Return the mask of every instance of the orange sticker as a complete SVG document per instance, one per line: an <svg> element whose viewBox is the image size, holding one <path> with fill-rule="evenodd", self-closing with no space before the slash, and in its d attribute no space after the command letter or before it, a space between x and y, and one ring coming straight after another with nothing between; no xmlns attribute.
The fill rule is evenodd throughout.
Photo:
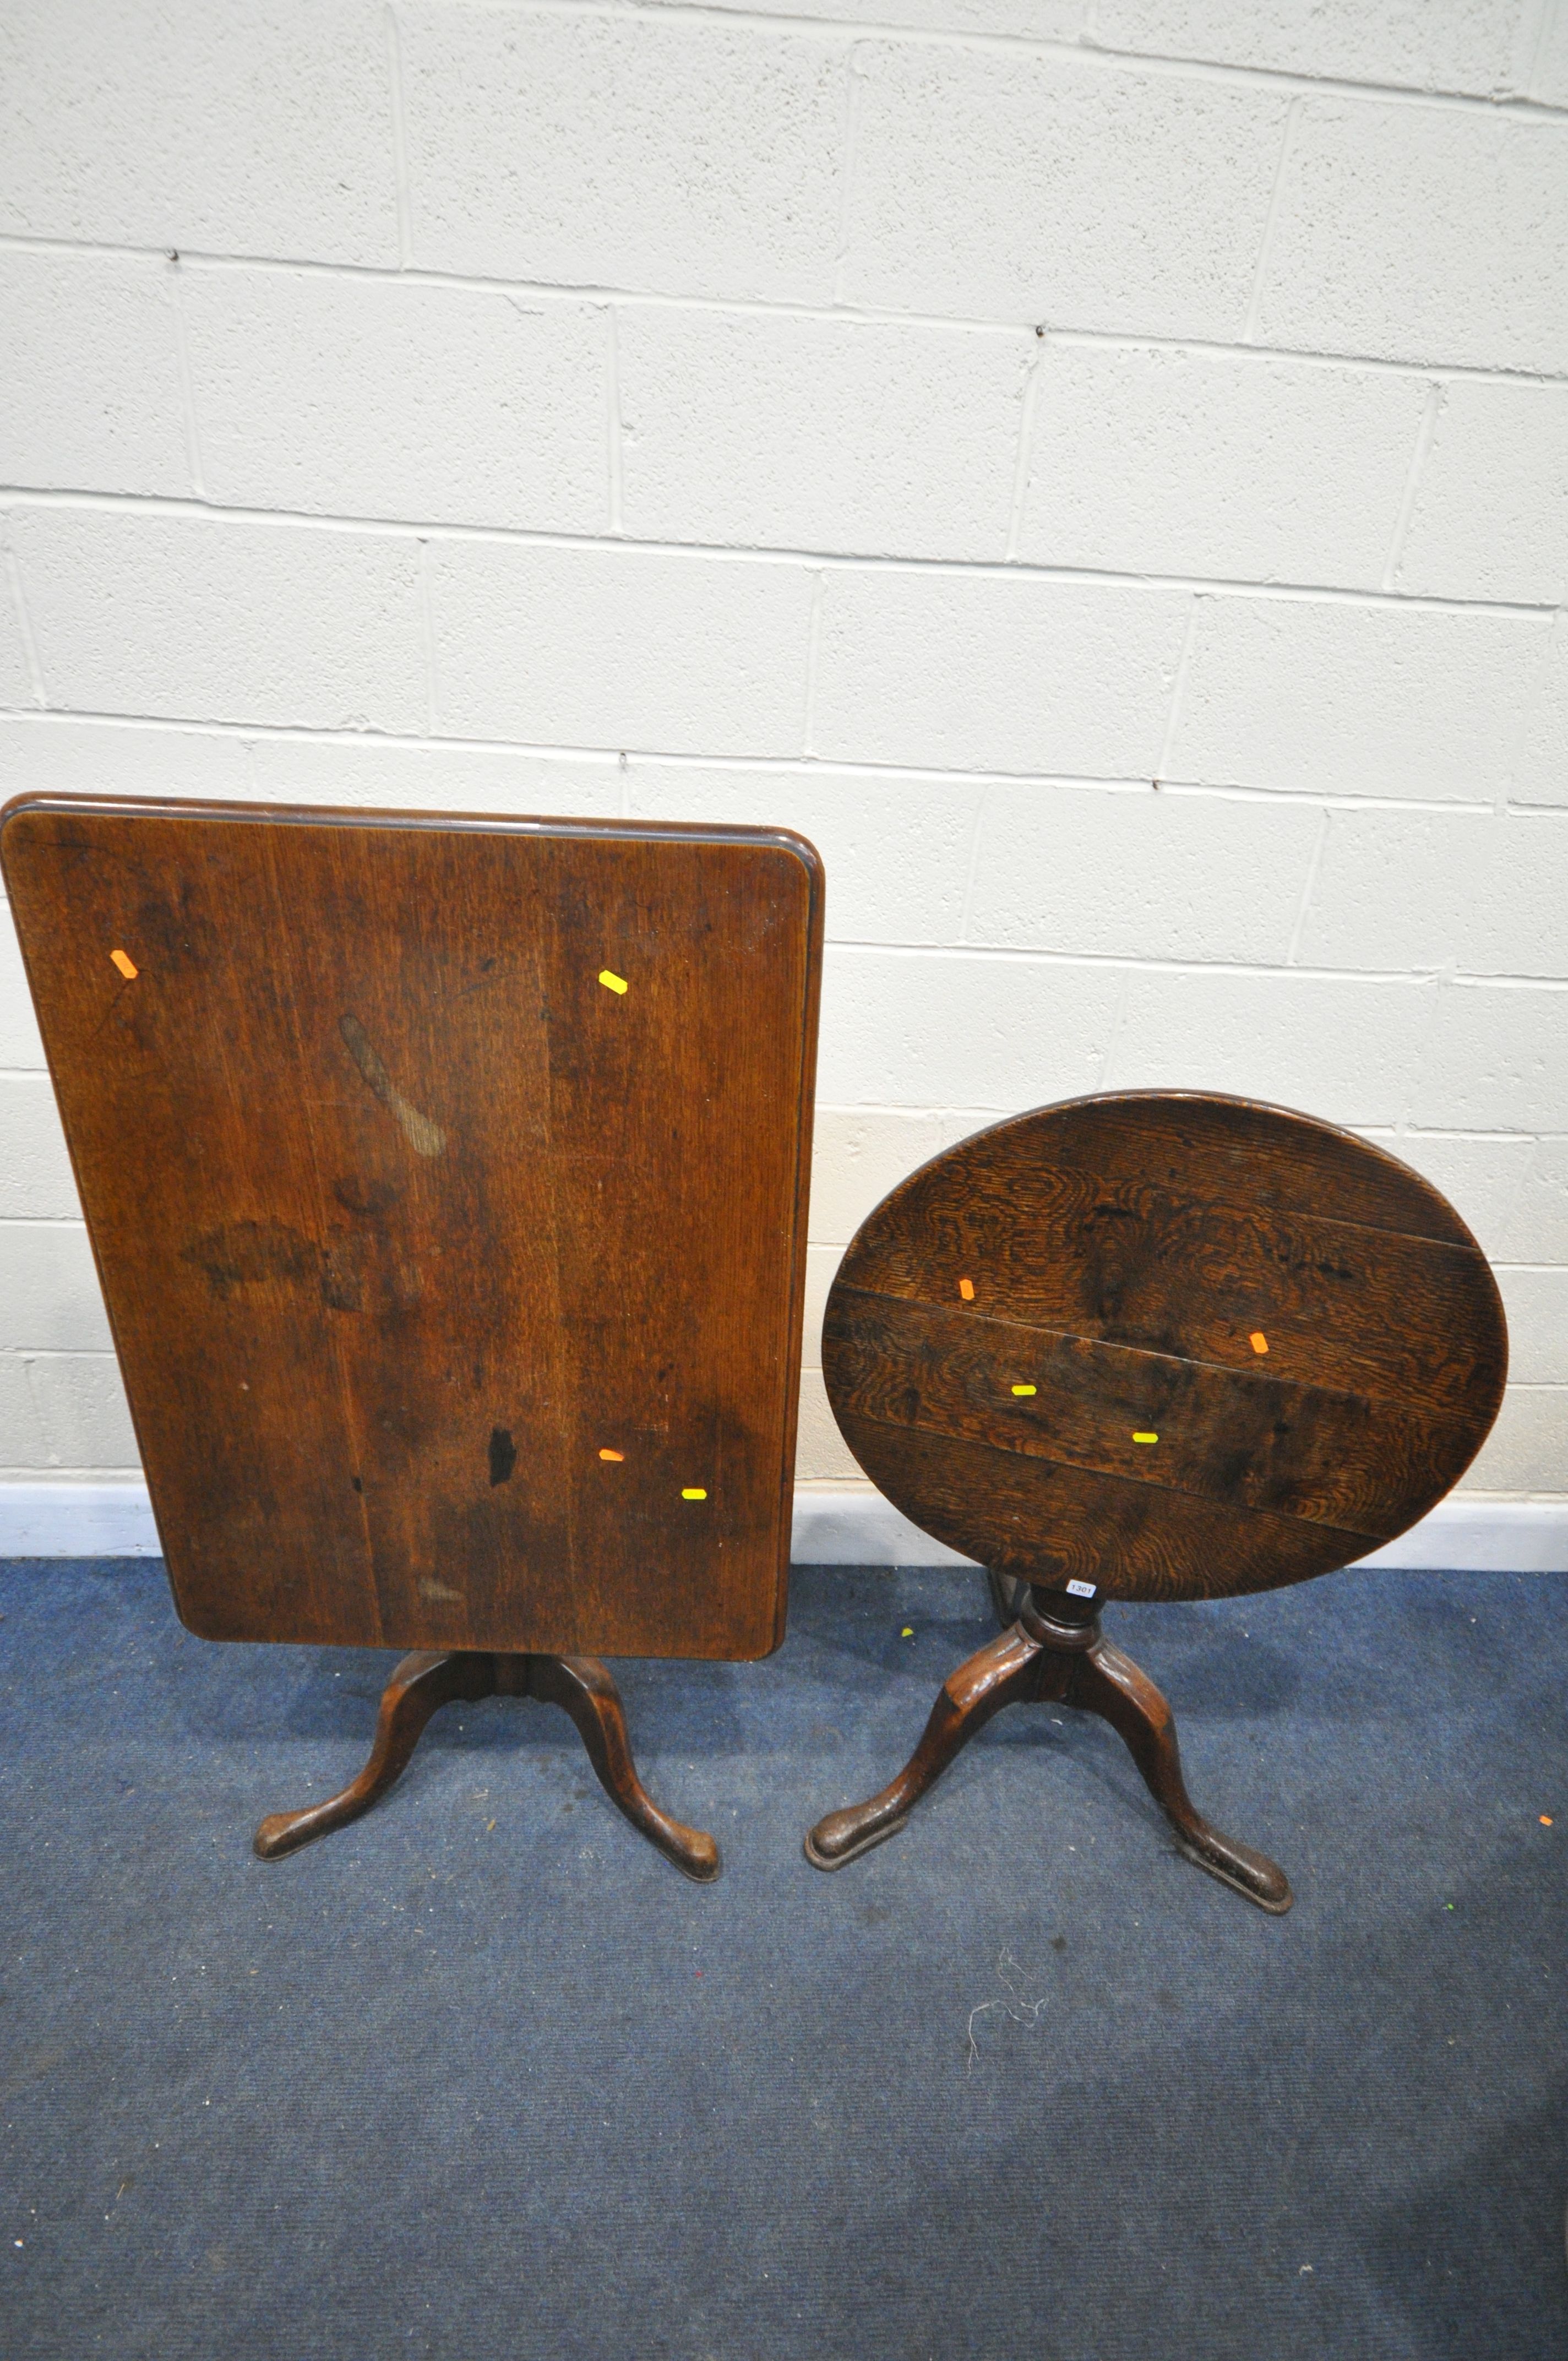
<svg viewBox="0 0 1568 2361"><path fill-rule="evenodd" d="M1262 1331L1252 1332L1249 1341L1255 1353L1260 1356L1266 1355L1269 1349L1266 1334Z"/></svg>
<svg viewBox="0 0 1568 2361"><path fill-rule="evenodd" d="M598 1455L601 1461L611 1462L622 1462L625 1455L616 1450L606 1448L600 1448Z"/></svg>
<svg viewBox="0 0 1568 2361"><path fill-rule="evenodd" d="M1540 1821L1542 1826L1551 1827L1554 1824L1551 1816L1540 1815Z"/></svg>
<svg viewBox="0 0 1568 2361"><path fill-rule="evenodd" d="M126 981L135 980L139 971L126 953L122 949L115 949L109 954L113 963Z"/></svg>
<svg viewBox="0 0 1568 2361"><path fill-rule="evenodd" d="M973 1301L975 1291L972 1280L966 1277L958 1281L959 1296L966 1301Z"/></svg>

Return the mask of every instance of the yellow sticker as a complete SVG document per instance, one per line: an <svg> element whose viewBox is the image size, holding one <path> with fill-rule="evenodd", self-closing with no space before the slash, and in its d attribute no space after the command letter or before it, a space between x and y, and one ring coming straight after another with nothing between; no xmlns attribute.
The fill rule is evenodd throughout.
<svg viewBox="0 0 1568 2361"><path fill-rule="evenodd" d="M111 961L126 980L134 980L137 975L138 970L126 953L122 949L115 949L110 952Z"/></svg>
<svg viewBox="0 0 1568 2361"><path fill-rule="evenodd" d="M1034 1396L1037 1389L1033 1384L1014 1384L1011 1389L1013 1394L1017 1397Z"/></svg>
<svg viewBox="0 0 1568 2361"><path fill-rule="evenodd" d="M912 1627L903 1627L900 1637L906 1638L916 1636Z"/></svg>
<svg viewBox="0 0 1568 2361"><path fill-rule="evenodd" d="M1157 1433L1134 1431L1131 1438L1135 1444L1157 1444L1158 1437Z"/></svg>
<svg viewBox="0 0 1568 2361"><path fill-rule="evenodd" d="M967 1278L962 1278L958 1282L960 1297L967 1301L974 1301L975 1289L972 1280Z"/></svg>
<svg viewBox="0 0 1568 2361"><path fill-rule="evenodd" d="M1255 1353L1260 1356L1266 1355L1269 1349L1266 1334L1260 1331L1252 1333L1249 1341Z"/></svg>
<svg viewBox="0 0 1568 2361"><path fill-rule="evenodd" d="M701 1488L684 1488L681 1496L685 1500L706 1500L708 1496L707 1490Z"/></svg>
<svg viewBox="0 0 1568 2361"><path fill-rule="evenodd" d="M601 1448L598 1454L601 1461L620 1463L624 1460L624 1454L617 1450L607 1448Z"/></svg>
<svg viewBox="0 0 1568 2361"><path fill-rule="evenodd" d="M627 981L607 969L599 972L598 981L603 986L619 994L624 994L629 989Z"/></svg>

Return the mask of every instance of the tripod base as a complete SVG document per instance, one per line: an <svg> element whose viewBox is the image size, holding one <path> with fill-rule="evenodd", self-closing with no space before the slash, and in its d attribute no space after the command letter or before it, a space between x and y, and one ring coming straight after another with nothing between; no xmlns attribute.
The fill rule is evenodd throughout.
<svg viewBox="0 0 1568 2361"><path fill-rule="evenodd" d="M465 1652L411 1653L399 1664L383 1695L372 1752L360 1774L337 1795L302 1810L268 1816L257 1829L254 1849L264 1859L278 1858L358 1817L389 1788L406 1766L430 1717L444 1704L498 1694L533 1697L563 1707L575 1721L602 1786L620 1810L674 1864L695 1881L709 1882L720 1873L720 1856L714 1837L674 1820L652 1801L639 1779L630 1747L620 1691L608 1669L597 1659Z"/></svg>
<svg viewBox="0 0 1568 2361"><path fill-rule="evenodd" d="M1122 1734L1185 1856L1267 1912L1280 1914L1289 1909L1293 1896L1284 1873L1274 1861L1217 1831L1197 1813L1185 1789L1170 1709L1162 1695L1130 1659L1103 1638L1093 1606L1038 1587L1018 1586L1022 1599L992 1581L999 1615L1011 1606L1018 1620L950 1676L937 1700L920 1743L907 1765L883 1793L862 1804L826 1815L805 1839L806 1858L821 1870L836 1870L900 1830L912 1808L973 1735L997 1712L1014 1702L1060 1702L1099 1714Z"/></svg>

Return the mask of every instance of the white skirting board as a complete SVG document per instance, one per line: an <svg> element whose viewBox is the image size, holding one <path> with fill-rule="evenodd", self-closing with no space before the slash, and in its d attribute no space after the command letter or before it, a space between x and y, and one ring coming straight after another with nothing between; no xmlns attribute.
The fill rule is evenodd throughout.
<svg viewBox="0 0 1568 2361"><path fill-rule="evenodd" d="M1451 1496L1401 1538L1363 1561L1365 1565L1464 1570L1568 1571L1568 1499L1520 1500L1462 1495ZM146 1488L139 1483L0 1481L0 1557L157 1557L160 1548ZM792 1554L796 1563L883 1565L961 1565L970 1563L923 1533L872 1488L805 1486L796 1492Z"/></svg>
<svg viewBox="0 0 1568 2361"><path fill-rule="evenodd" d="M1372 1566L1511 1571L1568 1571L1568 1499L1534 1501L1458 1495L1450 1497L1402 1536L1359 1563ZM884 1565L963 1565L970 1563L923 1533L873 1489L801 1488L795 1497L792 1556L796 1564L857 1564Z"/></svg>

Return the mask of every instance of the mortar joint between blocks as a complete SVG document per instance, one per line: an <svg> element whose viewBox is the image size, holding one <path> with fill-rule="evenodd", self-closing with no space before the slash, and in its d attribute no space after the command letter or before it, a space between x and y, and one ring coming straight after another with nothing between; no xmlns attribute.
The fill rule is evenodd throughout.
<svg viewBox="0 0 1568 2361"><path fill-rule="evenodd" d="M177 359L189 474L192 497L201 503L206 500L203 462L184 302L182 269L177 251L171 250L167 260L168 280L175 330Z"/></svg>
<svg viewBox="0 0 1568 2361"><path fill-rule="evenodd" d="M1299 95L1293 97L1287 109L1280 147L1245 319L1240 338L1243 345L1253 346L1255 340L1292 145L1302 103Z"/></svg>
<svg viewBox="0 0 1568 2361"><path fill-rule="evenodd" d="M849 266L862 102L864 42L855 41L848 48L845 60L846 83L840 150L841 182L832 283L832 299L835 308L841 304Z"/></svg>
<svg viewBox="0 0 1568 2361"><path fill-rule="evenodd" d="M388 73L394 193L400 269L409 269L414 260L411 214L411 187L409 165L400 37L395 7L387 0L383 14Z"/></svg>
<svg viewBox="0 0 1568 2361"><path fill-rule="evenodd" d="M613 302L606 306L606 347L605 351L606 402L607 531L613 539L624 538L624 433L621 411L618 307Z"/></svg>
<svg viewBox="0 0 1568 2361"><path fill-rule="evenodd" d="M16 618L35 708L42 712L49 709L38 649L28 609L20 561L9 537L9 521L6 517L0 542Z"/></svg>
<svg viewBox="0 0 1568 2361"><path fill-rule="evenodd" d="M1005 562L1015 563L1027 499L1033 459L1034 423L1043 366L1048 347L1048 331L1043 324L1035 328L1025 359L1014 477L1004 554Z"/></svg>

